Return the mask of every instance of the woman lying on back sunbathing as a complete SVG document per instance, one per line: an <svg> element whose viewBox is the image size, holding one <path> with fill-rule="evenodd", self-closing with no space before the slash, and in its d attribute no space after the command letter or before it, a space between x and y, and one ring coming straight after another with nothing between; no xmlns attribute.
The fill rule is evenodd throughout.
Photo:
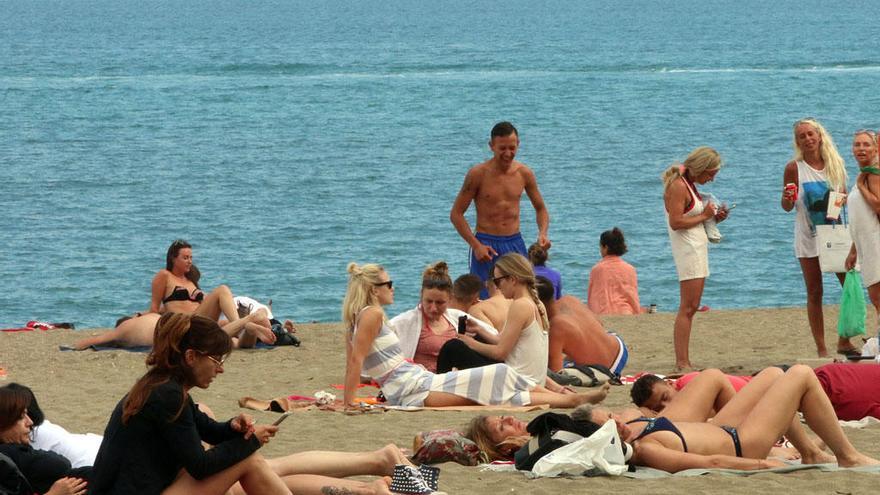
<svg viewBox="0 0 880 495"><path fill-rule="evenodd" d="M166 254L166 267L155 275L152 282L151 304L148 312L120 322L109 332L77 341L74 346L81 350L94 345L103 345L114 343L129 346L148 346L152 344L155 327L162 313L173 312L195 314L207 317L216 321L223 315L228 322L221 327L233 338L233 345L237 348L249 348L254 346L257 340L272 344L275 340L266 311L253 311L247 318L240 318L232 293L226 285L221 285L206 295L199 287L200 272L193 262L192 246L184 240L175 240L169 247Z"/></svg>
<svg viewBox="0 0 880 495"><path fill-rule="evenodd" d="M835 454L838 465L844 467L880 464L880 462L857 451L840 428L830 403L812 370L808 366L796 365L784 373L776 368L768 368L720 408L710 424L703 418L714 405L705 406L700 414L693 406L689 412L669 411L669 415L653 418L644 417L630 409L619 415L605 408L587 408L577 411L587 417L597 431L606 420L615 420L620 438L634 446L634 452L630 463L674 472L692 468L726 468L750 470L781 466L780 462L765 459L778 438L785 433L800 452L804 463L828 462L831 458L817 447L801 429L801 437L795 428L795 413L801 410L811 428ZM499 442L525 433L525 426L507 418L493 419L481 421L491 427L479 431L488 433L482 439L472 431L469 436L478 443ZM668 417L679 414L692 417L681 420Z"/></svg>

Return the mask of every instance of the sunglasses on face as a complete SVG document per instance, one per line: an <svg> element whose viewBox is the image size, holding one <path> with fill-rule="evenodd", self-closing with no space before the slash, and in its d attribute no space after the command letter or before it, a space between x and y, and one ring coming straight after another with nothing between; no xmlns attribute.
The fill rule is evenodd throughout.
<svg viewBox="0 0 880 495"><path fill-rule="evenodd" d="M389 290L393 288L393 281L391 280L389 280L385 282L375 283L374 286L378 287L387 286Z"/></svg>
<svg viewBox="0 0 880 495"><path fill-rule="evenodd" d="M491 279L493 283L496 287L499 286L500 282L505 279L511 276L509 275L502 275L504 276L494 277Z"/></svg>

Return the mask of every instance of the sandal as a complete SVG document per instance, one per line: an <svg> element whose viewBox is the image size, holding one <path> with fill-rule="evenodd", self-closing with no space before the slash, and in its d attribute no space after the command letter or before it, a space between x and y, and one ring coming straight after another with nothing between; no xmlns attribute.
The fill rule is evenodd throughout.
<svg viewBox="0 0 880 495"><path fill-rule="evenodd" d="M840 354L845 356L848 358L859 356L861 356L861 351L855 348L852 348L848 349L837 349L837 354Z"/></svg>

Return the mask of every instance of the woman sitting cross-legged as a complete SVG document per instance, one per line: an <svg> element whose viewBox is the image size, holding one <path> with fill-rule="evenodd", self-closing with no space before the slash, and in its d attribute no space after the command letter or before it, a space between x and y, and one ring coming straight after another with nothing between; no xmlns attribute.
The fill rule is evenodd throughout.
<svg viewBox="0 0 880 495"><path fill-rule="evenodd" d="M348 267L350 278L342 309L342 318L348 330L346 341L346 361L344 402L348 406L354 406L355 391L362 372L374 379L380 386L389 404L409 406L450 406L478 404L511 404L515 405L548 404L554 407L573 407L588 402L600 402L608 393L603 389L581 394L557 394L537 385L534 381L521 375L503 363L443 374L435 374L418 365L405 361L401 353L400 341L388 325L381 306L393 303L394 294L392 281L382 266L374 264L360 266L351 262Z"/></svg>

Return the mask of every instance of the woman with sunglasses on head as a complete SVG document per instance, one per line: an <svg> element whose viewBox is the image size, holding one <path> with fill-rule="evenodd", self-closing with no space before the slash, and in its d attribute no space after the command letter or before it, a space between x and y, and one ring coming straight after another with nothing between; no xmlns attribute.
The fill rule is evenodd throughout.
<svg viewBox="0 0 880 495"><path fill-rule="evenodd" d="M880 325L880 241L880 221L877 216L880 212L880 169L877 164L878 150L877 136L874 131L860 130L855 133L852 145L852 151L860 170L855 187L847 200L849 210L850 228L853 244L845 266L851 270L859 259L862 281L878 316L878 325Z"/></svg>
<svg viewBox="0 0 880 495"><path fill-rule="evenodd" d="M793 127L794 158L785 165L781 206L786 211L796 210L794 237L794 246L803 276L807 297L807 315L818 356L825 357L829 355L825 342L824 316L822 306L823 290L822 273L820 269L816 236L816 226L830 223L826 216L830 191L846 193L847 175L843 161L830 135L819 122L809 117L796 122ZM855 352L854 346L846 339L839 338L837 351L841 353ZM844 283L844 273L837 273L840 284Z"/></svg>
<svg viewBox="0 0 880 495"><path fill-rule="evenodd" d="M446 262L440 261L427 267L423 274L419 306L392 318L389 325L399 338L403 356L433 372L437 371L437 358L440 350L446 342L457 337L458 318L469 316L466 312L450 308L449 303L452 297L453 285ZM489 325L474 319L475 324L483 326L489 332L498 333Z"/></svg>
<svg viewBox="0 0 880 495"><path fill-rule="evenodd" d="M501 291L505 298L512 300L504 326L499 335L493 335L475 328L479 340L468 335L460 335L458 347L466 346L469 350L491 361L503 362L522 375L551 390L563 391L562 387L547 379L548 357L548 335L549 323L545 307L538 297L535 276L529 260L517 253L508 253L497 259L493 268L492 282ZM450 366L458 368L465 367L470 360L451 360ZM468 356L459 350L454 355L461 356Z"/></svg>
<svg viewBox="0 0 880 495"><path fill-rule="evenodd" d="M451 406L480 404L489 405L510 404L515 405L548 404L554 407L573 407L590 401L597 402L603 399L608 392L596 391L584 394L557 394L537 385L534 381L521 375L505 364L500 364L440 374L431 373L421 366L406 361L402 353L399 339L389 326L381 306L393 303L394 298L393 283L384 268L375 264L358 265L351 262L348 267L349 282L342 308L342 317L347 329L345 342L346 360L344 403L349 407L356 407L355 394L362 372L376 380L390 405L415 406Z"/></svg>
<svg viewBox="0 0 880 495"><path fill-rule="evenodd" d="M681 165L674 165L665 171L662 177L664 184L664 201L667 218L667 227L680 286L680 303L674 326L675 371L689 371L693 368L689 356L689 342L693 319L699 307L706 279L709 275L708 254L708 240L703 223L711 217L720 222L727 218L728 210L709 203L704 206L702 198L696 188L696 184L704 184L713 181L722 165L721 157L716 150L708 147L698 147L692 151Z"/></svg>

